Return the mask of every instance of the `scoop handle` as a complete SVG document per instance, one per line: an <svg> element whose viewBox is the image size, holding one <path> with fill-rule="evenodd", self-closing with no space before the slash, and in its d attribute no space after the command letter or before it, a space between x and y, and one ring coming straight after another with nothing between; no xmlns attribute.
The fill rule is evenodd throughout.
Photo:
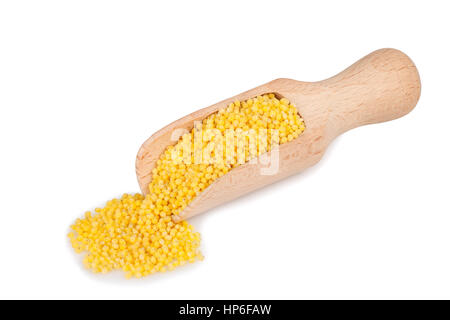
<svg viewBox="0 0 450 320"><path fill-rule="evenodd" d="M326 97L324 105L328 112L328 123L334 127L336 136L350 129L363 125L388 121L398 118L408 113L415 107L420 96L421 86L419 74L413 61L404 53L395 49L380 49L366 56L335 76L316 83L322 92L322 97Z"/></svg>

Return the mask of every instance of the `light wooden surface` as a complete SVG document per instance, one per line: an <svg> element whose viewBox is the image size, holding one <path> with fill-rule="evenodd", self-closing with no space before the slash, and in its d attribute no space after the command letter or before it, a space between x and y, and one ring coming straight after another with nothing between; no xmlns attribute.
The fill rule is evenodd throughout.
<svg viewBox="0 0 450 320"><path fill-rule="evenodd" d="M418 71L410 58L400 51L393 49L380 49L368 55L334 77L318 82L304 82L288 79L277 79L206 108L197 111L168 125L157 132L144 142L137 155L136 166L137 178L143 194L148 194L148 185L151 180L151 172L160 155L168 145L176 143L171 140L172 131L180 128L191 130L195 120L201 120L235 100L244 100L266 93L274 93L287 98L296 106L305 122L306 128L303 134L293 141L279 146L279 171L274 175L261 175L262 164L245 164L232 170L214 182L193 200L179 216L174 217L175 221L188 218L262 187L299 172L317 163L321 158L330 142L336 137L346 131L363 125L393 120L409 113L415 106L419 98L421 85Z"/></svg>

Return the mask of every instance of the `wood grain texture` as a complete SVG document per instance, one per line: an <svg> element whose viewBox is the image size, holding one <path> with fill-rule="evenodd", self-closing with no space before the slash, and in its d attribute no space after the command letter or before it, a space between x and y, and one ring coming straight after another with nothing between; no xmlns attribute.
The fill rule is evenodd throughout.
<svg viewBox="0 0 450 320"><path fill-rule="evenodd" d="M336 137L346 131L363 125L377 123L396 119L410 112L416 105L420 95L421 87L418 71L410 58L400 51L393 49L380 49L368 55L334 77L318 82L302 82L290 79L277 79L206 108L199 110L176 121L161 129L144 142L137 155L136 168L139 185L144 194L148 194L148 185L151 180L151 170L166 147L177 142L171 140L173 130L180 129L192 130L194 121L201 120L236 100L244 100L266 93L275 93L288 99L296 106L305 122L306 128L303 134L293 141L279 146L279 171L273 175L261 175L261 169L265 167L258 160L258 164L243 164L215 181L192 201L184 211L173 219L177 221L191 217L214 207L301 171L317 163L322 157L329 143Z"/></svg>

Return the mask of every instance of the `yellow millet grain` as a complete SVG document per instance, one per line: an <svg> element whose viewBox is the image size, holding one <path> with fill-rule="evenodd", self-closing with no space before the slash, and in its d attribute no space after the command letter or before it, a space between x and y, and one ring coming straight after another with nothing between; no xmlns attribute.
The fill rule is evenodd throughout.
<svg viewBox="0 0 450 320"><path fill-rule="evenodd" d="M182 136L174 146L170 146L164 151L152 172L152 180L149 186L149 193L145 197L140 194L131 195L125 194L119 199L108 201L105 207L96 209L94 214L86 211L84 219L77 219L68 236L76 253L87 252L83 261L86 267L97 273L120 269L124 271L127 278L134 277L139 278L157 272L171 270L186 263L204 259L199 250L200 236L186 220L175 224L172 219L172 215L177 215L201 192L213 182L233 168L272 149L272 143L281 144L291 141L299 136L305 129L305 125L296 108L285 98L277 99L274 94L267 94L243 101L237 101L204 119L201 124ZM243 132L247 132L243 139L238 137Z"/></svg>

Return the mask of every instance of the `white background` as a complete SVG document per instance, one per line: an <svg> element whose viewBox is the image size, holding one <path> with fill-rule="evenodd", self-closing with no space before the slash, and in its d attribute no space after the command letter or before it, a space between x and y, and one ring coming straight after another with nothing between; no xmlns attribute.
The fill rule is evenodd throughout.
<svg viewBox="0 0 450 320"><path fill-rule="evenodd" d="M447 1L311 1L304 3L297 1L4 1L0 2L0 195L0 298L141 298L145 299L196 298L450 298L449 121L449 24ZM94 275L82 268L80 256L74 254L66 237L69 225L85 212L124 192L139 192L134 170L135 155L142 142L159 128L199 108L205 107L281 76L311 82L332 76L373 50L390 46L406 52L418 66L423 86L421 99L413 112L400 120L356 129L338 138L329 148L322 161L312 169L195 218L191 221L201 233L205 260L169 273L126 282L121 273Z"/></svg>

